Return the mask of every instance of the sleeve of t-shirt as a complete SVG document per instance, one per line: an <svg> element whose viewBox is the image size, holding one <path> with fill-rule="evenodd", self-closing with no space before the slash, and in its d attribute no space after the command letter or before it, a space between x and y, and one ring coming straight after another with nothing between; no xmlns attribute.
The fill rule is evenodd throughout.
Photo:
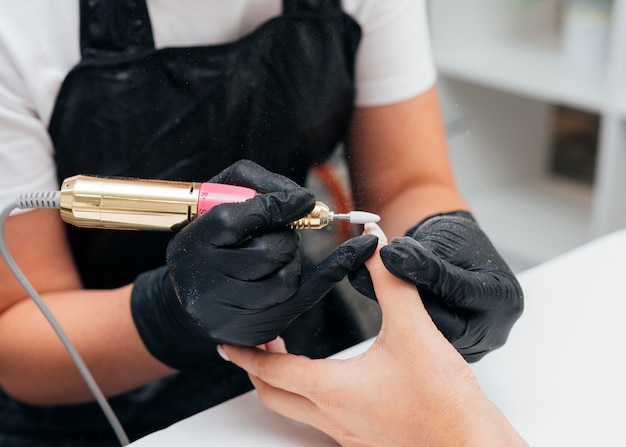
<svg viewBox="0 0 626 447"><path fill-rule="evenodd" d="M357 53L356 68L356 106L372 106L389 104L405 100L424 92L433 85L436 79L436 73L432 53L428 21L426 0L346 0L346 10L353 8L355 18L362 27L362 39Z"/></svg>
<svg viewBox="0 0 626 447"><path fill-rule="evenodd" d="M38 115L30 97L18 63L12 54L16 49L15 43L0 38L0 205L2 209L14 200L19 194L27 192L58 190L58 186L52 153L52 144L45 125Z"/></svg>

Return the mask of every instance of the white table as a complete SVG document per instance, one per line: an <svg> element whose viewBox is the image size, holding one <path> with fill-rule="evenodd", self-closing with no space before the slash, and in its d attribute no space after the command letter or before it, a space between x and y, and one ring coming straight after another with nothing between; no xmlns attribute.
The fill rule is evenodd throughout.
<svg viewBox="0 0 626 447"><path fill-rule="evenodd" d="M599 239L519 275L526 298L525 312L514 328L506 345L472 366L487 394L500 408L532 447L577 446L626 446L626 378L626 326L624 320L626 313L626 229ZM132 443L132 447L153 447L177 445L193 446L309 446L313 447L336 446L335 442L315 430L267 411L259 404L255 392L250 392ZM365 350L371 343L371 339L342 353L338 357L349 357Z"/></svg>

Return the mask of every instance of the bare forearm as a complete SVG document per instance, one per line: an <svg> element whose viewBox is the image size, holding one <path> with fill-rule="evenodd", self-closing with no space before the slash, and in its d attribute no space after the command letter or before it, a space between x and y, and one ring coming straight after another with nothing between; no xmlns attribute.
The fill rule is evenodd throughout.
<svg viewBox="0 0 626 447"><path fill-rule="evenodd" d="M432 214L468 208L456 187L447 152L447 144L435 86L423 94L403 102L390 105L355 109L347 137L346 146L356 207L381 214L381 227L389 237L402 236L411 227Z"/></svg>
<svg viewBox="0 0 626 447"><path fill-rule="evenodd" d="M170 369L153 358L145 348L136 330L131 317L129 300L131 287L126 287L110 291L91 291L79 290L44 294L44 299L107 396L121 393L171 373ZM31 300L22 300L0 315L0 339L4 340L0 347L0 379L2 388L14 397L25 402L42 405L75 403L93 400L92 396L66 350L44 317Z"/></svg>
<svg viewBox="0 0 626 447"><path fill-rule="evenodd" d="M381 216L380 226L390 238L404 236L408 230L426 218L434 214L460 210L469 210L468 206L455 189L444 185L428 184L402 191L393 199L384 204L381 204L381 208L375 211ZM369 209L365 204L363 209Z"/></svg>

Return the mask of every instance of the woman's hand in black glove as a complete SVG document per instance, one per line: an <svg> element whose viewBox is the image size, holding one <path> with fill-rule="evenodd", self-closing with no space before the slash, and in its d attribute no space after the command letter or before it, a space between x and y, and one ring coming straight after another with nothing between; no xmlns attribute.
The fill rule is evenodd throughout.
<svg viewBox="0 0 626 447"><path fill-rule="evenodd" d="M272 340L296 318L315 304L346 274L362 265L376 248L376 237L355 238L340 247L307 276L302 279L299 252L299 235L287 225L312 211L315 200L313 194L286 178L272 173L249 161L235 163L210 181L253 188L264 193L244 202L220 204L201 216L173 237L167 248L167 266L139 275L135 282L131 298L131 309L135 323L148 350L165 364L180 369L205 361L218 343L224 343L253 346Z"/></svg>
<svg viewBox="0 0 626 447"><path fill-rule="evenodd" d="M431 216L408 232L405 237L395 239L379 252L386 267L397 276L417 286L426 308L440 330L468 362L475 362L489 352L504 344L513 325L523 311L523 292L515 276L471 215L466 212L454 212ZM351 274L352 283L363 293L371 297L372 293L367 280L361 269L358 274Z"/></svg>

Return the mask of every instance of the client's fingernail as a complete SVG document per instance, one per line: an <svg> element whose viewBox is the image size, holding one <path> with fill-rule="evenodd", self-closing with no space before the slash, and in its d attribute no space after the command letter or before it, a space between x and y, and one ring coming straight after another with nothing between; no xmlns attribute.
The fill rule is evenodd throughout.
<svg viewBox="0 0 626 447"><path fill-rule="evenodd" d="M225 360L230 362L230 358L229 357L225 351L222 345L218 345L217 347L217 351L221 358L222 358Z"/></svg>
<svg viewBox="0 0 626 447"><path fill-rule="evenodd" d="M380 243L384 245L388 243L386 235L384 233L380 227L375 223L368 223L364 225L364 234L372 234L378 237Z"/></svg>

